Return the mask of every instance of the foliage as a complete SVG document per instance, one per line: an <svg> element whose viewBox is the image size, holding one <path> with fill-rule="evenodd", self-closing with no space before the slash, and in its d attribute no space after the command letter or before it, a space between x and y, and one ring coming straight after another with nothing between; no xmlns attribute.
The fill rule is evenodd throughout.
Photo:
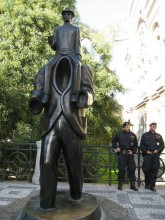
<svg viewBox="0 0 165 220"><path fill-rule="evenodd" d="M86 113L88 120L88 136L84 144L110 144L112 137L120 128L122 119L121 114L122 107L115 99L115 94L118 92L124 92L123 86L121 85L117 76L114 72L110 70L109 65L111 61L111 50L112 44L106 41L106 40L102 34L88 29L87 32L87 27L83 28L82 34L83 32L84 39L88 39L84 45L83 43L83 62L91 66L93 71L94 77L94 84L95 100L92 107L86 111Z"/></svg>
<svg viewBox="0 0 165 220"><path fill-rule="evenodd" d="M39 118L32 116L28 109L28 102L32 94L34 77L37 72L50 58L53 54L53 52L47 44L47 39L48 35L52 35L55 26L61 24L61 10L67 6L74 9L75 0L68 1L66 0L50 0L46 1L40 0L1 0L0 9L0 21L1 25L0 42L0 46L1 50L0 57L1 64L0 69L0 139L8 138L13 139L15 130L18 129L17 135L20 131L17 125L23 123L25 126L24 130L31 125L31 141L33 141L40 138L38 132L39 122ZM24 131L21 135L25 135Z"/></svg>
<svg viewBox="0 0 165 220"><path fill-rule="evenodd" d="M31 136L32 130L30 125L28 124L23 123L25 122L18 122L16 125L16 131L14 132L13 139L15 142L19 142L23 143L24 142L31 142Z"/></svg>
<svg viewBox="0 0 165 220"><path fill-rule="evenodd" d="M75 11L75 0L50 0L46 1L42 0L0 0L0 21L1 25L0 42L1 51L0 58L1 63L0 70L0 139L10 138L14 141L20 140L24 142L29 140L34 141L40 139L39 126L40 116L33 116L29 111L28 106L28 102L32 94L34 80L34 76L43 65L55 54L47 44L47 37L53 34L54 27L62 23L61 12L65 7L69 7ZM82 63L89 65L92 69L94 76L95 101L92 107L86 110L86 114L88 118L88 135L85 143L101 144L105 144L109 143L114 132L116 132L121 123L121 107L111 95L124 90L115 73L110 70L109 65L111 58L111 49L112 45L104 39L103 35L93 30L90 30L88 26L82 24L79 20L78 13L76 12L77 15L73 22L80 26L82 35Z"/></svg>

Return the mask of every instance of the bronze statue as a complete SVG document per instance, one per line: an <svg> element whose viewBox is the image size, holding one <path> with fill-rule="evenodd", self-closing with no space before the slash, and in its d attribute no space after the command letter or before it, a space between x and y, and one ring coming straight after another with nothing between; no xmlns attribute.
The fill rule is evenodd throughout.
<svg viewBox="0 0 165 220"><path fill-rule="evenodd" d="M64 25L57 27L53 37L49 37L48 41L50 45L56 52L55 56L38 72L35 78L35 89L32 97L29 103L29 106L32 113L39 114L44 107L43 117L41 121L41 129L42 141L40 163L40 207L47 210L55 207L56 192L58 176L58 160L62 149L65 160L70 188L70 193L71 199L76 200L81 199L82 193L83 178L82 171L82 146L81 142L85 137L87 133L87 124L84 109L90 106L93 102L93 76L90 68L86 65L81 65L80 62L81 57L80 50L80 41L79 28L70 24L71 18L75 15L70 9L66 9L61 13L64 20Z"/></svg>
<svg viewBox="0 0 165 220"><path fill-rule="evenodd" d="M62 17L64 21L64 24L55 28L54 35L49 37L48 38L48 42L52 49L56 51L56 53L54 57L47 63L47 65L42 68L41 69L38 74L39 74L44 71L45 73L45 77L50 79L51 77L52 69L54 66L62 56L67 55L70 59L71 62L73 66L73 73L74 75L72 85L72 92L71 101L76 102L77 100L77 96L80 88L81 74L81 55L80 50L81 46L80 41L80 34L79 27L74 26L70 23L73 17L74 17L74 13L69 9L68 8L62 11ZM45 98L44 96L45 101L48 99L50 86L49 85L50 80L46 80L45 89L44 87Z"/></svg>

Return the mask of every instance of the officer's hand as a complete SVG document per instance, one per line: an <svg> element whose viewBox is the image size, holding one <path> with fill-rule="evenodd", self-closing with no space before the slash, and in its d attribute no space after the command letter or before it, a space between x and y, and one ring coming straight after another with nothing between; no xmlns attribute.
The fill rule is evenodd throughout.
<svg viewBox="0 0 165 220"><path fill-rule="evenodd" d="M154 150L153 153L156 154L158 153L158 150Z"/></svg>
<svg viewBox="0 0 165 220"><path fill-rule="evenodd" d="M147 154L153 154L149 151L147 151Z"/></svg>
<svg viewBox="0 0 165 220"><path fill-rule="evenodd" d="M120 148L118 146L116 149L116 152L120 152Z"/></svg>

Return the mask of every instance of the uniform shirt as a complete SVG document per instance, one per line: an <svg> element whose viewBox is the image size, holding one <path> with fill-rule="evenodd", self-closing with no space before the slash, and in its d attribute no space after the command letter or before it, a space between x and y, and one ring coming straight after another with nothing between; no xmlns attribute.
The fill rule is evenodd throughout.
<svg viewBox="0 0 165 220"><path fill-rule="evenodd" d="M116 149L118 147L120 147L121 150L132 150L133 153L136 153L138 145L137 139L136 135L132 132L131 131L127 132L125 131L123 131L121 132L116 135L115 136L112 141L112 147Z"/></svg>
<svg viewBox="0 0 165 220"><path fill-rule="evenodd" d="M164 143L163 139L161 135L155 132L153 133L149 131L149 132L144 133L141 138L140 145L141 151L145 154L146 154L148 150L149 151L158 150L159 154L160 153L163 151L164 147Z"/></svg>

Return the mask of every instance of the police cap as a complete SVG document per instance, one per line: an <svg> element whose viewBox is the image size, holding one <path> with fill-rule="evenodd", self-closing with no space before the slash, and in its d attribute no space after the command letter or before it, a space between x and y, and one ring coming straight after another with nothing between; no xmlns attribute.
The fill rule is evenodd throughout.
<svg viewBox="0 0 165 220"><path fill-rule="evenodd" d="M152 122L149 126L153 125L157 126L157 123L156 122Z"/></svg>
<svg viewBox="0 0 165 220"><path fill-rule="evenodd" d="M130 125L130 123L128 122L124 122L122 126L123 128L128 125Z"/></svg>

